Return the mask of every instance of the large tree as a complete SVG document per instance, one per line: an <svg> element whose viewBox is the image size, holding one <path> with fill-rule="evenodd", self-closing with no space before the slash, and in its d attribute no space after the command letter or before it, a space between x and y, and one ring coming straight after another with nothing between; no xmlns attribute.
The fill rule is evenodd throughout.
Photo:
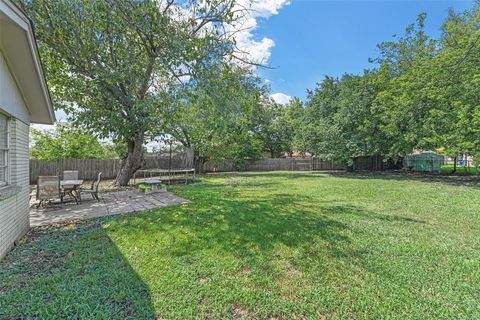
<svg viewBox="0 0 480 320"><path fill-rule="evenodd" d="M309 92L304 118L304 127L299 128L297 136L302 151L309 151L317 156L338 161L348 165L353 164L353 159L359 156L381 154L383 137L379 129L380 124L373 108L373 102L378 91L378 84L375 80L375 74L371 72L365 72L363 76L345 75L339 79L327 77L314 90Z"/></svg>
<svg viewBox="0 0 480 320"><path fill-rule="evenodd" d="M439 41L440 48L434 60L423 68L423 72L427 74L430 82L429 89L429 97L435 97L435 108L431 111L426 124L429 135L428 141L444 148L446 153L455 157L462 154L474 155L476 159L480 159L480 106L478 102L480 98L480 9L477 5L473 9L458 14L451 10L447 19L442 26L442 36Z"/></svg>
<svg viewBox="0 0 480 320"><path fill-rule="evenodd" d="M479 80L480 68L480 8L476 4L472 9L458 14L451 10L442 28L442 35L439 40L428 37L424 31L425 15L420 13L416 23L408 26L404 35L379 45L380 57L374 60L379 66L358 76L346 75L339 79L327 78L309 93L304 119L305 126L298 130L297 139L303 150L312 152L320 156L329 157L349 164L357 156L379 154L393 158L401 157L417 149L442 149L452 157L462 154L480 155L480 110L478 102L480 98Z"/></svg>
<svg viewBox="0 0 480 320"><path fill-rule="evenodd" d="M165 109L163 121L160 125L165 134L172 136L184 146L193 152L194 166L200 173L203 169L203 165L207 160L233 159L240 168L244 158L257 157L261 151L261 144L255 138L251 129L251 113L262 101L265 89L260 85L260 79L248 69L233 65L228 66L211 66L215 71L216 77L212 77L201 82L190 82L178 90L178 98L170 109Z"/></svg>
<svg viewBox="0 0 480 320"><path fill-rule="evenodd" d="M417 23L407 27L404 35L397 38L393 41L388 41L379 45L380 51L380 56L376 61L380 63L378 74L384 83L383 87L378 93L374 102L374 106L381 123L381 131L386 137L387 144L384 153L393 157L402 156L411 152L415 148L419 148L427 133L424 125L429 112L436 103L427 98L429 75L425 73L424 66L429 64L434 57L437 50L437 41L426 36L424 31L425 15L421 13L417 19Z"/></svg>
<svg viewBox="0 0 480 320"><path fill-rule="evenodd" d="M283 153L292 154L294 150L293 142L295 133L301 119L303 108L300 99L293 99L288 105L279 104L271 99L263 99L263 103L257 105L252 114L252 130L255 134L254 136L261 142L264 150L269 153L272 158L279 157Z"/></svg>
<svg viewBox="0 0 480 320"><path fill-rule="evenodd" d="M124 143L128 146L115 182L125 186L134 172L141 167L143 145L146 139L156 134L162 109L170 106L172 102L171 90L185 79L200 81L207 76L211 76L208 69L213 62L222 63L234 54L233 29L224 27L232 24L241 14L234 0L177 1L171 0L79 0L75 1L59 0L19 0L21 5L33 20L39 42L39 49L45 65L48 83L54 98L55 108L64 110L73 122L99 133L103 137Z"/></svg>
<svg viewBox="0 0 480 320"><path fill-rule="evenodd" d="M48 160L73 159L109 159L118 157L115 146L110 143L103 143L94 135L80 128L73 127L64 123L56 123L54 130L39 130L31 129L30 154L31 159Z"/></svg>
<svg viewBox="0 0 480 320"><path fill-rule="evenodd" d="M458 14L451 10L442 28L442 37L438 40L432 40L425 36L423 30L424 15L420 15L417 25L409 27L404 37L383 46L382 56L384 60L380 70L401 70L394 73L382 91L377 96L376 103L384 124L382 129L391 141L389 153L402 155L411 152L413 148L424 149L444 148L446 154L455 157L460 154L478 154L478 101L479 95L478 84L480 48L479 23L480 19L479 8L476 6L471 10ZM398 47L411 54L398 55ZM385 57L397 57L393 60Z"/></svg>

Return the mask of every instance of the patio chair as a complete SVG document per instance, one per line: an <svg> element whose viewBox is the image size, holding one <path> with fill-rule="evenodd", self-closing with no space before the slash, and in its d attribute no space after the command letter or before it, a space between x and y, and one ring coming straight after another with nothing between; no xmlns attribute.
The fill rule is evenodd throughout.
<svg viewBox="0 0 480 320"><path fill-rule="evenodd" d="M42 204L47 205L52 204L54 200L60 199L61 202L63 202L63 196L61 192L60 183L60 176L39 176L37 179L37 183L36 198L40 201L37 205L38 209Z"/></svg>
<svg viewBox="0 0 480 320"><path fill-rule="evenodd" d="M68 196L71 198L73 198L77 205L79 203L79 199L77 185L60 185L64 188L62 193L63 197ZM63 181L74 181L79 180L79 171L63 171Z"/></svg>
<svg viewBox="0 0 480 320"><path fill-rule="evenodd" d="M98 194L99 182L100 184L102 172L99 172L95 181L93 181L90 189L80 189L80 194L82 193L86 193L91 194L94 200L100 201Z"/></svg>
<svg viewBox="0 0 480 320"><path fill-rule="evenodd" d="M79 171L63 171L63 180L78 180L79 175Z"/></svg>

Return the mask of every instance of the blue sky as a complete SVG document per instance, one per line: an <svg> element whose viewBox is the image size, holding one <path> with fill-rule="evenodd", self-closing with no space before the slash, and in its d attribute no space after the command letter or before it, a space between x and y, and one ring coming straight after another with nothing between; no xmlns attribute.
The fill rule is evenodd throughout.
<svg viewBox="0 0 480 320"><path fill-rule="evenodd" d="M473 1L468 0L444 1L352 1L292 0L290 4L284 4L277 13L270 16L257 18L257 27L252 33L254 40L259 41L263 38L273 39L274 45L270 49L269 65L275 68L271 70L258 70L263 78L270 82L272 93L280 93L305 99L307 87L311 89L326 75L340 76L344 73L361 73L364 69L373 66L368 63L368 58L378 56L376 45L380 42L391 39L394 34L402 34L406 26L414 22L420 12L427 12L426 32L434 37L440 35L440 27L448 12L448 8L452 7L456 10L463 10L471 7Z"/></svg>

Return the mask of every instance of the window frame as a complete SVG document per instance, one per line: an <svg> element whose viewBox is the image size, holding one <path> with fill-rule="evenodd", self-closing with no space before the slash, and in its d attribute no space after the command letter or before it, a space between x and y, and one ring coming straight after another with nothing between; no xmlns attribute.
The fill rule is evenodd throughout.
<svg viewBox="0 0 480 320"><path fill-rule="evenodd" d="M0 165L0 169L4 169L5 171L5 179L4 181L0 179L0 189L6 187L10 185L10 172L11 168L10 163L10 120L9 116L3 113L0 113L0 117L4 117L5 118L6 128L6 148L0 148L0 150L3 154L4 160L5 165Z"/></svg>

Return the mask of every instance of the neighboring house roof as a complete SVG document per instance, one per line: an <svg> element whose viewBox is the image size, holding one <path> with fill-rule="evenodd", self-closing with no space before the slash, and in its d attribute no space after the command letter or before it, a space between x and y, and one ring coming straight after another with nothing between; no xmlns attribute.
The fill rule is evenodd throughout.
<svg viewBox="0 0 480 320"><path fill-rule="evenodd" d="M0 49L20 90L29 113L31 122L43 124L53 124L55 117L50 96L44 75L31 22L24 12L9 0L0 0Z"/></svg>
<svg viewBox="0 0 480 320"><path fill-rule="evenodd" d="M289 157L296 158L308 158L312 157L312 154L308 152L293 151L291 154L287 152L282 152L281 155L282 158L291 158Z"/></svg>

